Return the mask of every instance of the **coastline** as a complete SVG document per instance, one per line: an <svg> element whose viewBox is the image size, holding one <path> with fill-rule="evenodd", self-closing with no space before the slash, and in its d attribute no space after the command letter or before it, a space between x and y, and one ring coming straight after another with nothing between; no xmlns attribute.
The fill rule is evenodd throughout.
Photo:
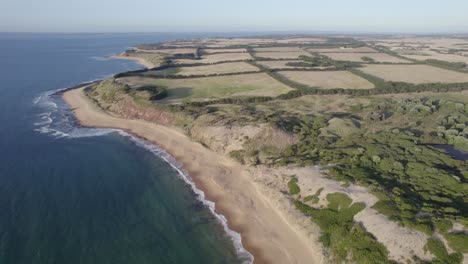
<svg viewBox="0 0 468 264"><path fill-rule="evenodd" d="M125 53L119 53L121 54L111 56L110 58L117 59L121 59L130 60L138 63L145 67L147 69L155 68L157 66L152 63L142 58L134 57L130 56L126 56L122 55Z"/></svg>
<svg viewBox="0 0 468 264"><path fill-rule="evenodd" d="M95 105L83 92L84 87L65 91L62 96L75 114L81 125L90 127L111 128L120 129L155 144L163 149L175 159L190 176L197 187L205 193L207 200L214 202L216 211L227 218L229 227L241 235L244 248L254 255L254 263L323 263L324 259L320 249L315 247L303 236L297 233L284 217L257 188L253 178L248 169L237 163L204 147L200 144L193 141L180 131L176 129L140 120L131 120L109 115Z"/></svg>

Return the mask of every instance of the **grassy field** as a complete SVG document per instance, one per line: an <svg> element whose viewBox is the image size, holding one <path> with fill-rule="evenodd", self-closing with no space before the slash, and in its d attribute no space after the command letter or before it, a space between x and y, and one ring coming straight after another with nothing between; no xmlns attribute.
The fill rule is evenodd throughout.
<svg viewBox="0 0 468 264"><path fill-rule="evenodd" d="M401 59L384 53L321 53L321 54L329 57L334 60L344 61L365 62L364 58L362 57L367 57L372 59L376 62L398 63L410 63L410 61Z"/></svg>
<svg viewBox="0 0 468 264"><path fill-rule="evenodd" d="M166 74L168 75L172 73L179 76L202 75L218 74L235 73L258 71L260 70L258 68L245 62L230 62L224 63L219 64L198 66L190 67L181 67L155 71L149 71L148 74L155 75L162 75Z"/></svg>
<svg viewBox="0 0 468 264"><path fill-rule="evenodd" d="M368 65L361 69L364 72L368 74L373 75L388 81L403 82L419 84L422 83L457 83L468 82L468 74L447 70L425 65Z"/></svg>
<svg viewBox="0 0 468 264"><path fill-rule="evenodd" d="M323 71L319 72L301 71L283 71L278 73L282 74L281 75L293 81L313 87L317 87L326 89L329 88L357 89L370 89L374 88L374 85L365 79L346 71Z"/></svg>
<svg viewBox="0 0 468 264"><path fill-rule="evenodd" d="M183 59L176 59L175 62L177 64L185 64L202 63L207 64L220 62L229 61L233 61L248 60L253 58L247 53L220 53L222 54L203 55L201 59L197 60Z"/></svg>
<svg viewBox="0 0 468 264"><path fill-rule="evenodd" d="M188 101L201 101L213 99L240 96L275 96L289 91L292 89L276 80L264 73L252 74L228 76L210 77L187 79L161 79L134 77L123 78L119 80L134 87L145 85L154 85L167 88L168 97L161 102L174 103Z"/></svg>

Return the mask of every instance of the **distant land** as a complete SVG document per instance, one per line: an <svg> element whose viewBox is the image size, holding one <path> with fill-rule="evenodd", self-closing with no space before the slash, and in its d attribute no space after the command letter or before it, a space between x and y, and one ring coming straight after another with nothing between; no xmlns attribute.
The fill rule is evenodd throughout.
<svg viewBox="0 0 468 264"><path fill-rule="evenodd" d="M134 60L144 65L145 69L120 73L110 78L65 91L63 96L83 126L122 129L154 143L167 151L188 173L195 183L216 206L216 210L227 217L230 228L241 234L243 246L253 254L256 263L468 263L468 39L468 35L440 35L434 36L390 35L293 35L295 36L215 38L180 40L136 46L114 57Z"/></svg>

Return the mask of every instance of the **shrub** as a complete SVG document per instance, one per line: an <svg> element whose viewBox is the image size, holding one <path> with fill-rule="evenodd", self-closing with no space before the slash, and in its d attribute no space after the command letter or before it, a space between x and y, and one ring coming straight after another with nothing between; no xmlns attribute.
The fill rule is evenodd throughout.
<svg viewBox="0 0 468 264"><path fill-rule="evenodd" d="M297 183L298 183L298 179L294 177L288 182L289 193L292 195L295 195L300 193L300 188Z"/></svg>

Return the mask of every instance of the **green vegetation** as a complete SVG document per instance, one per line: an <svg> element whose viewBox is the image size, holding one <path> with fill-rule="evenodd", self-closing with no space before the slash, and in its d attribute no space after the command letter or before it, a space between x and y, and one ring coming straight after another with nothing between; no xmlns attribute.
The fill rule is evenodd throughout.
<svg viewBox="0 0 468 264"><path fill-rule="evenodd" d="M359 224L353 220L354 215L364 209L365 205L361 203L352 203L352 201L346 194L340 193L327 194L327 199L329 203L328 207L323 209L315 209L297 200L295 202L296 207L305 214L311 216L312 221L316 222L322 230L322 234L320 240L330 251L338 263L351 260L356 263L391 263L388 259L388 250L381 244Z"/></svg>
<svg viewBox="0 0 468 264"><path fill-rule="evenodd" d="M230 157L236 160L240 163L243 164L245 163L244 158L243 159L244 153L246 151L242 150L234 150L229 153L229 155Z"/></svg>
<svg viewBox="0 0 468 264"><path fill-rule="evenodd" d="M144 85L146 86L141 86L134 89L137 91L145 91L149 93L149 100L153 101L158 100L164 99L168 95L167 91L164 87L160 87L152 85ZM125 90L129 91L129 87Z"/></svg>
<svg viewBox="0 0 468 264"><path fill-rule="evenodd" d="M364 56L360 58L362 59L362 60L369 63L374 63L376 62L375 59L372 58L367 56Z"/></svg>
<svg viewBox="0 0 468 264"><path fill-rule="evenodd" d="M429 64L434 66L438 66L449 69L453 69L462 70L466 69L467 65L465 62L451 62L433 59L429 59L424 61Z"/></svg>
<svg viewBox="0 0 468 264"><path fill-rule="evenodd" d="M319 188L321 189L318 189L314 195L310 195L305 197L303 201L306 203L309 202L313 204L315 204L319 202L319 197L321 193L323 190L323 188Z"/></svg>
<svg viewBox="0 0 468 264"><path fill-rule="evenodd" d="M459 232L461 233L451 233L444 235L447 240L450 247L454 250L458 252L464 253L468 253L468 234L463 233Z"/></svg>
<svg viewBox="0 0 468 264"><path fill-rule="evenodd" d="M443 242L435 238L429 238L426 247L432 254L436 256L437 259L432 261L432 263L437 264L443 264L441 263L448 264L456 264L461 263L463 257L461 253L456 253L448 254L447 250L444 245Z"/></svg>
<svg viewBox="0 0 468 264"><path fill-rule="evenodd" d="M452 145L460 149L468 150L468 96L464 93L447 94L468 89L468 83L437 83L415 84L399 82L390 82L362 72L360 63L344 61L335 61L323 55L315 54L302 57L300 62L288 62L286 66L305 67L300 71L321 71L320 67L325 67L327 71L347 70L373 83L376 89L319 89L291 81L274 70L262 66L254 61L249 62L279 82L255 83L260 75L231 73L221 74L214 78L199 78L214 75L196 76L172 76L181 65L166 64L153 70L166 70L167 76L155 75L146 69L116 75L117 80L104 81L87 91L97 102L118 103L122 90L136 100L143 98L153 105L162 105L151 101L167 98L174 99L165 105L171 111L190 116L190 122L184 123L184 129L188 132L194 123L220 126L239 127L261 123L274 128L293 139L283 147L278 147L278 142L257 139L259 146L252 147L254 139L249 138L240 149L229 152L229 156L239 162L254 165L279 166L294 164L301 166L326 165L331 178L344 182L343 188L353 183L368 187L380 200L372 208L404 226L416 229L434 237L442 234L455 253L449 254L443 243L435 238L428 241L427 248L438 258L433 263L460 263L460 253L468 252L468 235L452 231L452 222L468 223L468 163L453 158L433 145ZM321 188L314 194L302 198L297 178L293 176L287 183L288 191L296 200L295 205L321 227L323 233L321 240L338 262L351 260L357 263L388 263L386 249L358 223L352 217L365 207L362 203L354 203L346 194L336 193L327 195L328 207L319 209L314 208L320 201ZM309 47L320 48L359 46L363 44L345 39L329 39L328 43L300 45L303 49ZM443 68L463 70L466 65L430 60L423 62L411 60L415 64L433 64ZM126 77L145 77L147 82L154 85L129 86L122 84ZM388 97L382 94L415 93L421 92L440 92L436 96L428 93ZM257 47L281 46L294 47L298 44L265 44ZM400 58L405 58L386 48L376 49ZM255 51L247 45L232 45L247 49L255 59ZM376 63L372 58L365 56L361 59L368 63ZM275 95L257 93L279 89ZM286 93L281 88L285 85L294 89ZM254 79L252 84L241 83L248 78ZM203 49L197 49L196 57L200 57ZM200 64L194 63L182 66L195 67ZM109 105L103 104L103 108L108 109Z"/></svg>
<svg viewBox="0 0 468 264"><path fill-rule="evenodd" d="M326 56L317 54L313 57L305 56L300 56L299 58L305 62L308 66L306 67L332 67L336 70L347 70L353 68L361 67L362 65L358 63L354 62L344 61L337 61L330 58ZM295 63L288 63L285 65L293 66L297 66L293 64Z"/></svg>
<svg viewBox="0 0 468 264"><path fill-rule="evenodd" d="M300 193L300 188L297 183L298 183L298 181L296 177L293 177L290 181L289 179L288 186L289 192L291 195L295 195Z"/></svg>

